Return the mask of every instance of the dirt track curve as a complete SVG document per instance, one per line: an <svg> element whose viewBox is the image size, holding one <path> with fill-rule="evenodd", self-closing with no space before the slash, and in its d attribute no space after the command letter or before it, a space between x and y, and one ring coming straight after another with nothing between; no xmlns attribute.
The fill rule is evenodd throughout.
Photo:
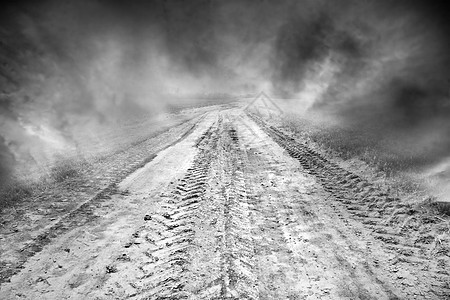
<svg viewBox="0 0 450 300"><path fill-rule="evenodd" d="M427 233L434 227L442 225L375 187L369 181L342 168L266 122L237 108L209 112L175 133L177 138L151 155L134 166L127 176L108 186L94 197L35 237L31 243L19 250L22 254L21 264L3 267L0 299L288 299L450 299L449 253L448 241L437 241Z"/></svg>

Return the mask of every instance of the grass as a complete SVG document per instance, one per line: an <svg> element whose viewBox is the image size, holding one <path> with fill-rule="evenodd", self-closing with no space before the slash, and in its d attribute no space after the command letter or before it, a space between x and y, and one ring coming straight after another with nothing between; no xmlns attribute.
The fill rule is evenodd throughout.
<svg viewBox="0 0 450 300"><path fill-rule="evenodd" d="M18 165L13 175L8 178L8 182L0 182L0 211L15 205L31 201L47 190L56 188L60 185L74 185L86 182L98 167L102 167L115 160L120 153L138 145L144 141L199 115L203 111L197 111L170 115L166 114L158 116L146 116L132 120L127 120L122 123L109 126L109 124L102 127L95 127L96 131L92 133L88 131L81 131L77 140L77 151L69 149L63 153L54 154L51 161L40 164L31 160Z"/></svg>
<svg viewBox="0 0 450 300"><path fill-rule="evenodd" d="M403 146L402 151L395 151L396 145L390 144L389 140L384 138L380 135L373 134L374 130L357 129L353 128L335 125L330 125L322 123L316 123L310 120L303 119L293 116L288 116L283 122L283 126L301 137L305 141L318 144L322 148L334 153L345 160L353 158L357 158L363 161L389 176L398 174L399 172L413 169L425 162L413 153L409 152Z"/></svg>
<svg viewBox="0 0 450 300"><path fill-rule="evenodd" d="M425 165L433 163L433 157L423 157L413 152L414 145L400 144L404 140L396 140L391 137L376 136L371 129L366 131L362 128L353 128L341 126L334 124L326 124L307 119L294 115L286 115L279 120L281 127L288 131L310 147L330 157L337 157L349 162L351 166L355 162L355 168L369 176L379 187L416 208L436 216L450 215L450 204L439 200L424 182L420 175ZM417 178L410 176L416 174Z"/></svg>
<svg viewBox="0 0 450 300"><path fill-rule="evenodd" d="M42 172L42 174L39 178L33 179L28 177L18 178L13 178L6 184L0 188L0 212L4 209L27 200L49 188L53 188L57 185L62 183L70 179L79 179L84 176L82 170L88 166L86 162L77 158L62 158L54 163L49 172Z"/></svg>
<svg viewBox="0 0 450 300"><path fill-rule="evenodd" d="M0 191L0 211L12 205L13 204L18 202L32 195L34 190L32 185L17 181L14 181L2 187Z"/></svg>
<svg viewBox="0 0 450 300"><path fill-rule="evenodd" d="M338 157L344 160L349 160L356 159L363 162L370 167L372 171L380 177L389 179L391 189L398 190L404 192L418 194L423 194L421 185L417 182L413 182L406 174L408 172L418 172L421 166L427 164L427 160L410 151L407 145L402 147L395 144L390 138L386 138L376 130L372 129L346 127L338 124L331 124L310 120L294 115L287 115L281 121L281 126L293 133L301 140L310 146L318 148L333 157Z"/></svg>
<svg viewBox="0 0 450 300"><path fill-rule="evenodd" d="M58 183L62 182L70 178L74 178L81 175L81 171L85 164L84 162L76 159L62 159L53 166L50 171L50 177L51 181Z"/></svg>

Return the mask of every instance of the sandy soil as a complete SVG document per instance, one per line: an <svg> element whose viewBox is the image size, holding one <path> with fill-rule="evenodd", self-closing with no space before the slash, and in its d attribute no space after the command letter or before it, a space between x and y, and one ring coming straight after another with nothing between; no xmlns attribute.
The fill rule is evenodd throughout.
<svg viewBox="0 0 450 300"><path fill-rule="evenodd" d="M449 220L409 206L386 192L377 190L372 183L315 152L280 130L238 108L211 111L165 136L159 148L149 143L146 149L151 158L88 200L73 213L60 217L35 236L30 236L27 246L14 247L14 239L2 234L4 244L1 260L14 264L16 258L22 259L15 269L6 264L3 279L0 289L0 299L412 299L449 299Z"/></svg>

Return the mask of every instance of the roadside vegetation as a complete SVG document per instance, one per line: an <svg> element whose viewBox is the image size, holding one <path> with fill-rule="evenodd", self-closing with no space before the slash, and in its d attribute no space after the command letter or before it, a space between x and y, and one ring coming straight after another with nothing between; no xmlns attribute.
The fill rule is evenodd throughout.
<svg viewBox="0 0 450 300"><path fill-rule="evenodd" d="M115 161L117 156L128 149L136 146L154 136L199 114L181 111L176 114L163 114L158 116L141 118L134 120L127 120L116 126L105 128L91 135L80 133L77 149L71 149L53 156L52 160L41 164L31 159L14 166L14 173L7 177L2 178L4 182L0 182L0 211L26 201L31 201L47 191L56 190L61 186L68 186L68 188L75 188L79 185L89 185L94 178L91 178L94 173Z"/></svg>
<svg viewBox="0 0 450 300"><path fill-rule="evenodd" d="M314 121L293 116L289 116L283 121L283 125L310 142L316 143L328 150L336 153L340 157L344 159L358 158L362 160L380 171L384 172L389 176L395 175L402 171L414 170L422 165L426 164L426 158L422 158L418 157L406 147L402 147L402 151L394 151L396 145L387 145L387 140L383 140L379 135L374 135L366 131L348 127L332 125L332 126L322 122L315 123Z"/></svg>
<svg viewBox="0 0 450 300"><path fill-rule="evenodd" d="M13 205L28 199L29 200L38 195L44 192L48 189L54 188L70 179L75 179L80 182L83 178L83 175L86 170L93 167L96 164L91 164L79 157L73 157L71 158L62 158L54 162L54 163L48 170L42 169L40 176L33 178L24 174L9 179L0 189L0 211Z"/></svg>
<svg viewBox="0 0 450 300"><path fill-rule="evenodd" d="M280 120L282 128L292 134L311 147L325 154L330 158L339 158L346 164L356 166L357 170L372 174L379 185L396 193L407 193L413 197L418 201L430 202L434 197L428 195L421 181L410 175L417 173L432 160L429 158L420 156L411 148L406 145L398 151L400 148L389 140L382 137L371 134L371 131L365 131L361 128L353 128L306 119L295 115L288 115Z"/></svg>

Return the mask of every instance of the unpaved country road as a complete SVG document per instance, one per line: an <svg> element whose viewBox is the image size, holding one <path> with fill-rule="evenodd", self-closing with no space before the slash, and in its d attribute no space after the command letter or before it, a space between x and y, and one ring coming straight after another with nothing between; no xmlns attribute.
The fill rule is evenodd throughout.
<svg viewBox="0 0 450 300"><path fill-rule="evenodd" d="M0 299L290 299L450 299L447 245L438 247L409 227L418 217L403 206L377 190L367 181L339 167L268 124L236 108L213 111L198 119L196 126L171 146L161 151L147 164L130 175L109 191L100 204L90 208L97 217L51 237L49 241L23 264L23 268L0 286Z"/></svg>

